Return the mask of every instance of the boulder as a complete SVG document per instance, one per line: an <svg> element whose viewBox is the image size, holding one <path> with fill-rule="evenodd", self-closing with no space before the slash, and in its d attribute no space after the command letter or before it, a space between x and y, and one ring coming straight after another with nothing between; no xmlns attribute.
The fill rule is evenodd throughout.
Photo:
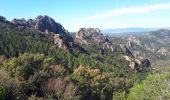
<svg viewBox="0 0 170 100"><path fill-rule="evenodd" d="M136 63L132 61L129 62L129 67L134 70L135 70Z"/></svg>
<svg viewBox="0 0 170 100"><path fill-rule="evenodd" d="M134 59L135 62L139 65L143 64L142 63L141 60L137 59Z"/></svg>
<svg viewBox="0 0 170 100"><path fill-rule="evenodd" d="M130 62L131 60L132 59L128 56L122 56L126 59L125 60Z"/></svg>
<svg viewBox="0 0 170 100"><path fill-rule="evenodd" d="M54 45L55 43L54 47L62 49L68 51L69 50L69 46L67 42L64 40L63 36L62 36L59 34L54 34Z"/></svg>

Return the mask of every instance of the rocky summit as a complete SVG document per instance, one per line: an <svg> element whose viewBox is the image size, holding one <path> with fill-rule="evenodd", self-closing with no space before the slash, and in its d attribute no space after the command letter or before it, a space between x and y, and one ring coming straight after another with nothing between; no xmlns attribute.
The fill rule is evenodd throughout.
<svg viewBox="0 0 170 100"><path fill-rule="evenodd" d="M43 32L45 32L47 30L50 32L58 33L62 33L66 32L66 31L62 25L54 21L54 19L53 19L48 16L38 16L37 18L36 16L35 23L35 29L39 30Z"/></svg>
<svg viewBox="0 0 170 100"><path fill-rule="evenodd" d="M46 16L38 16L34 19L29 19L27 20L23 18L21 19L14 19L11 21L6 20L6 18L2 16L0 16L0 22L4 22L8 23L7 22L15 26L20 28L21 29L31 28L37 30L41 32L48 33L46 34L50 33L55 34L60 34L60 36L62 36L65 41L73 41L72 38L69 33L60 23L56 22L55 21L54 19L50 17L45 15Z"/></svg>
<svg viewBox="0 0 170 100"><path fill-rule="evenodd" d="M64 39L68 41L72 41L71 37L68 32L69 31L65 30L65 28L59 23L55 22L55 20L48 16L39 16L37 17L36 17L34 21L35 21L35 25L34 25L36 30L40 30L39 31L48 33L51 32L57 34L61 34L59 35L63 36Z"/></svg>
<svg viewBox="0 0 170 100"><path fill-rule="evenodd" d="M69 50L72 45L71 45L73 41L73 40L68 31L66 30L65 29L60 23L55 22L55 20L48 16L39 16L37 17L36 17L34 21L35 25L34 24L35 29L45 33L45 34L49 34L50 33L54 34L54 45L55 43L54 47L66 50Z"/></svg>
<svg viewBox="0 0 170 100"><path fill-rule="evenodd" d="M100 30L101 29L95 28L80 28L78 32L76 33L75 38L75 42L79 43L81 45L97 45L103 48L104 49L111 49L113 51L112 43L109 41L108 37L103 35Z"/></svg>
<svg viewBox="0 0 170 100"><path fill-rule="evenodd" d="M6 20L6 18L2 16L0 16L0 22L8 23L9 24L14 25L14 26L19 28L20 29L24 30L29 28L30 29L37 30L42 33L44 34L48 34L53 36L55 46L54 47L66 50L70 49L67 47L71 47L71 42L72 44L73 40L69 33L60 23L56 22L55 21L55 20L50 17L45 15L46 16L38 16L34 19L29 19L27 20L23 18L21 19L14 19L11 21Z"/></svg>

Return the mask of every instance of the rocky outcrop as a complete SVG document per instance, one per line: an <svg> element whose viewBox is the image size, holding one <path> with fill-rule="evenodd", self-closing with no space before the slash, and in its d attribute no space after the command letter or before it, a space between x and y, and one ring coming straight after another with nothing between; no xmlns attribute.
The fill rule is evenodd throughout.
<svg viewBox="0 0 170 100"><path fill-rule="evenodd" d="M65 41L73 41L72 38L67 30L65 30L63 26L59 23L55 22L56 21L48 16L38 16L35 20L35 29L38 30L42 32L44 32L49 33L47 32L51 33L49 32L56 34L60 34L60 36L62 36Z"/></svg>
<svg viewBox="0 0 170 100"><path fill-rule="evenodd" d="M0 17L0 22L9 23L10 23L5 17L1 16Z"/></svg>
<svg viewBox="0 0 170 100"><path fill-rule="evenodd" d="M54 45L55 43L54 47L57 48L58 48L68 51L69 49L69 44L64 40L63 36L62 36L59 34L54 34Z"/></svg>
<svg viewBox="0 0 170 100"><path fill-rule="evenodd" d="M140 45L140 40L139 40L134 36L129 36L127 40L129 41L126 43L127 48L128 47L132 47L134 45L132 44Z"/></svg>
<svg viewBox="0 0 170 100"><path fill-rule="evenodd" d="M34 19L30 19L26 20L24 18L20 19L13 19L10 23L16 26L17 27L21 28L19 29L31 28L39 31L42 32L50 33L59 34L63 37L65 41L73 41L73 40L68 31L64 29L64 27L59 23L55 22L55 20L48 16L39 16ZM0 16L0 21L8 21L5 18L5 17Z"/></svg>
<svg viewBox="0 0 170 100"><path fill-rule="evenodd" d="M133 55L131 51L126 45L122 44L119 45L122 50L123 53L129 56L132 56Z"/></svg>
<svg viewBox="0 0 170 100"><path fill-rule="evenodd" d="M26 27L30 27L29 26L27 22L24 18L20 19L14 19L10 22L16 26L23 27L25 30Z"/></svg>
<svg viewBox="0 0 170 100"><path fill-rule="evenodd" d="M101 34L99 29L97 28L86 28L88 29L84 28L80 28L78 32L77 31L75 38L76 36L77 41L81 44L92 44L96 43L94 44L99 43L103 43L108 42L108 40L106 36L103 36L103 34Z"/></svg>
<svg viewBox="0 0 170 100"><path fill-rule="evenodd" d="M36 36L34 37L37 37L42 36L39 38L47 37L53 40L54 45L51 47L62 49L66 51L72 52L73 49L76 49L80 51L78 52L85 52L87 51L78 44L74 42L72 37L70 35L68 31L59 23L55 22L55 20L48 16L39 16L34 19L27 19L27 20L23 18L21 19L14 19L11 21L6 20L6 18L2 16L0 16L0 22L8 24L12 26L13 26L20 31L26 30L32 34L31 32L37 32Z"/></svg>
<svg viewBox="0 0 170 100"><path fill-rule="evenodd" d="M113 48L111 43L108 39L107 36L103 36L103 35L100 30L101 29L95 28L80 28L79 30L75 35L75 41L81 45L97 45L103 49L109 49L113 51Z"/></svg>
<svg viewBox="0 0 170 100"><path fill-rule="evenodd" d="M21 30L23 29L27 29L27 28L40 31L40 33L45 34L43 33L47 34L52 35L54 40L55 47L60 48L66 50L68 50L69 47L72 47L72 44L73 40L68 31L64 29L64 27L59 23L55 22L55 20L48 16L39 16L34 19L30 19L26 20L24 18L20 19L14 19L11 21L7 21L5 17L1 16L0 17L0 22L8 22L8 23L13 25L17 27L19 27L17 28Z"/></svg>
<svg viewBox="0 0 170 100"><path fill-rule="evenodd" d="M6 18L2 16L0 16L0 22L5 22L6 20Z"/></svg>
<svg viewBox="0 0 170 100"><path fill-rule="evenodd" d="M133 61L129 61L129 67L134 70L136 70L134 69L138 67L136 66L137 64Z"/></svg>
<svg viewBox="0 0 170 100"><path fill-rule="evenodd" d="M49 32L60 33L65 33L65 31L66 31L62 25L54 21L54 19L53 19L48 16L39 16L37 17L36 17L35 21L36 25L35 23L35 29L39 30L43 32L45 32L45 30L48 30Z"/></svg>
<svg viewBox="0 0 170 100"><path fill-rule="evenodd" d="M151 70L151 64L149 60L145 58L139 56L138 58L133 58L129 56L125 56L127 55L123 56L124 57L127 62L128 60L129 66L130 68L137 71L138 72L143 72L145 70Z"/></svg>
<svg viewBox="0 0 170 100"><path fill-rule="evenodd" d="M79 45L77 44L73 41L74 42L66 41L65 41L62 35L58 34L53 34L54 46L52 47L57 48L70 52L72 52L73 48L74 49L80 50L78 51L81 52L86 53L86 50Z"/></svg>
<svg viewBox="0 0 170 100"><path fill-rule="evenodd" d="M159 53L165 56L169 55L169 53L167 49L163 47L157 51Z"/></svg>

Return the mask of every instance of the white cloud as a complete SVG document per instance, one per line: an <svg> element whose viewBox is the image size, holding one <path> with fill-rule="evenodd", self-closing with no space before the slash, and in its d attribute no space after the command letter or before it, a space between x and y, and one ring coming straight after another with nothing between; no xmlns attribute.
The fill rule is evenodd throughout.
<svg viewBox="0 0 170 100"><path fill-rule="evenodd" d="M153 11L162 10L169 10L170 8L170 3L165 3L167 4L155 4L144 6L131 7L116 9L109 10L104 12L105 13L95 14L88 17L78 19L78 21L85 20L91 20L102 19L111 17L124 15L133 14L141 14L148 13Z"/></svg>

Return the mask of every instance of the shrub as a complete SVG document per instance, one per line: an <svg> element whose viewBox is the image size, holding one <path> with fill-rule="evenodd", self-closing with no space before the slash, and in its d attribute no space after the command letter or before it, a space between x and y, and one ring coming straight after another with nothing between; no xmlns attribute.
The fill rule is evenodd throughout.
<svg viewBox="0 0 170 100"><path fill-rule="evenodd" d="M169 97L170 89L170 85L169 87L170 81L170 75L169 73L165 73L163 74L157 74L149 75L146 80L145 80L140 84L136 84L130 91L130 93L128 97L128 100L136 100L134 99L143 100L166 100L170 99Z"/></svg>
<svg viewBox="0 0 170 100"><path fill-rule="evenodd" d="M58 100L64 100L62 99L67 100L72 100L79 99L78 92L79 88L71 83L69 83L69 81L63 78L59 78L61 77L57 78L52 78L47 81L47 83L46 81L44 85L42 85L42 90L44 93L44 95L48 95L53 97L57 99Z"/></svg>
<svg viewBox="0 0 170 100"><path fill-rule="evenodd" d="M34 72L41 70L46 70L51 67L49 67L52 61L51 59L46 57L42 54L32 54L26 53L22 55L21 55L17 58L12 58L8 60L3 63L3 68L9 73L11 77L17 77L23 80L28 80L30 76L34 74Z"/></svg>
<svg viewBox="0 0 170 100"><path fill-rule="evenodd" d="M4 100L7 99L8 95L9 95L9 91L6 87L2 86L0 86L0 100Z"/></svg>
<svg viewBox="0 0 170 100"><path fill-rule="evenodd" d="M126 100L125 95L127 93L120 91L116 92L114 92L113 95L112 100Z"/></svg>
<svg viewBox="0 0 170 100"><path fill-rule="evenodd" d="M80 90L86 95L84 95L85 97L83 98L90 99L107 99L112 97L113 88L112 79L110 75L106 73L102 73L99 69L92 69L82 66L81 66L76 69L75 70L72 75L72 80L76 82L80 87Z"/></svg>

